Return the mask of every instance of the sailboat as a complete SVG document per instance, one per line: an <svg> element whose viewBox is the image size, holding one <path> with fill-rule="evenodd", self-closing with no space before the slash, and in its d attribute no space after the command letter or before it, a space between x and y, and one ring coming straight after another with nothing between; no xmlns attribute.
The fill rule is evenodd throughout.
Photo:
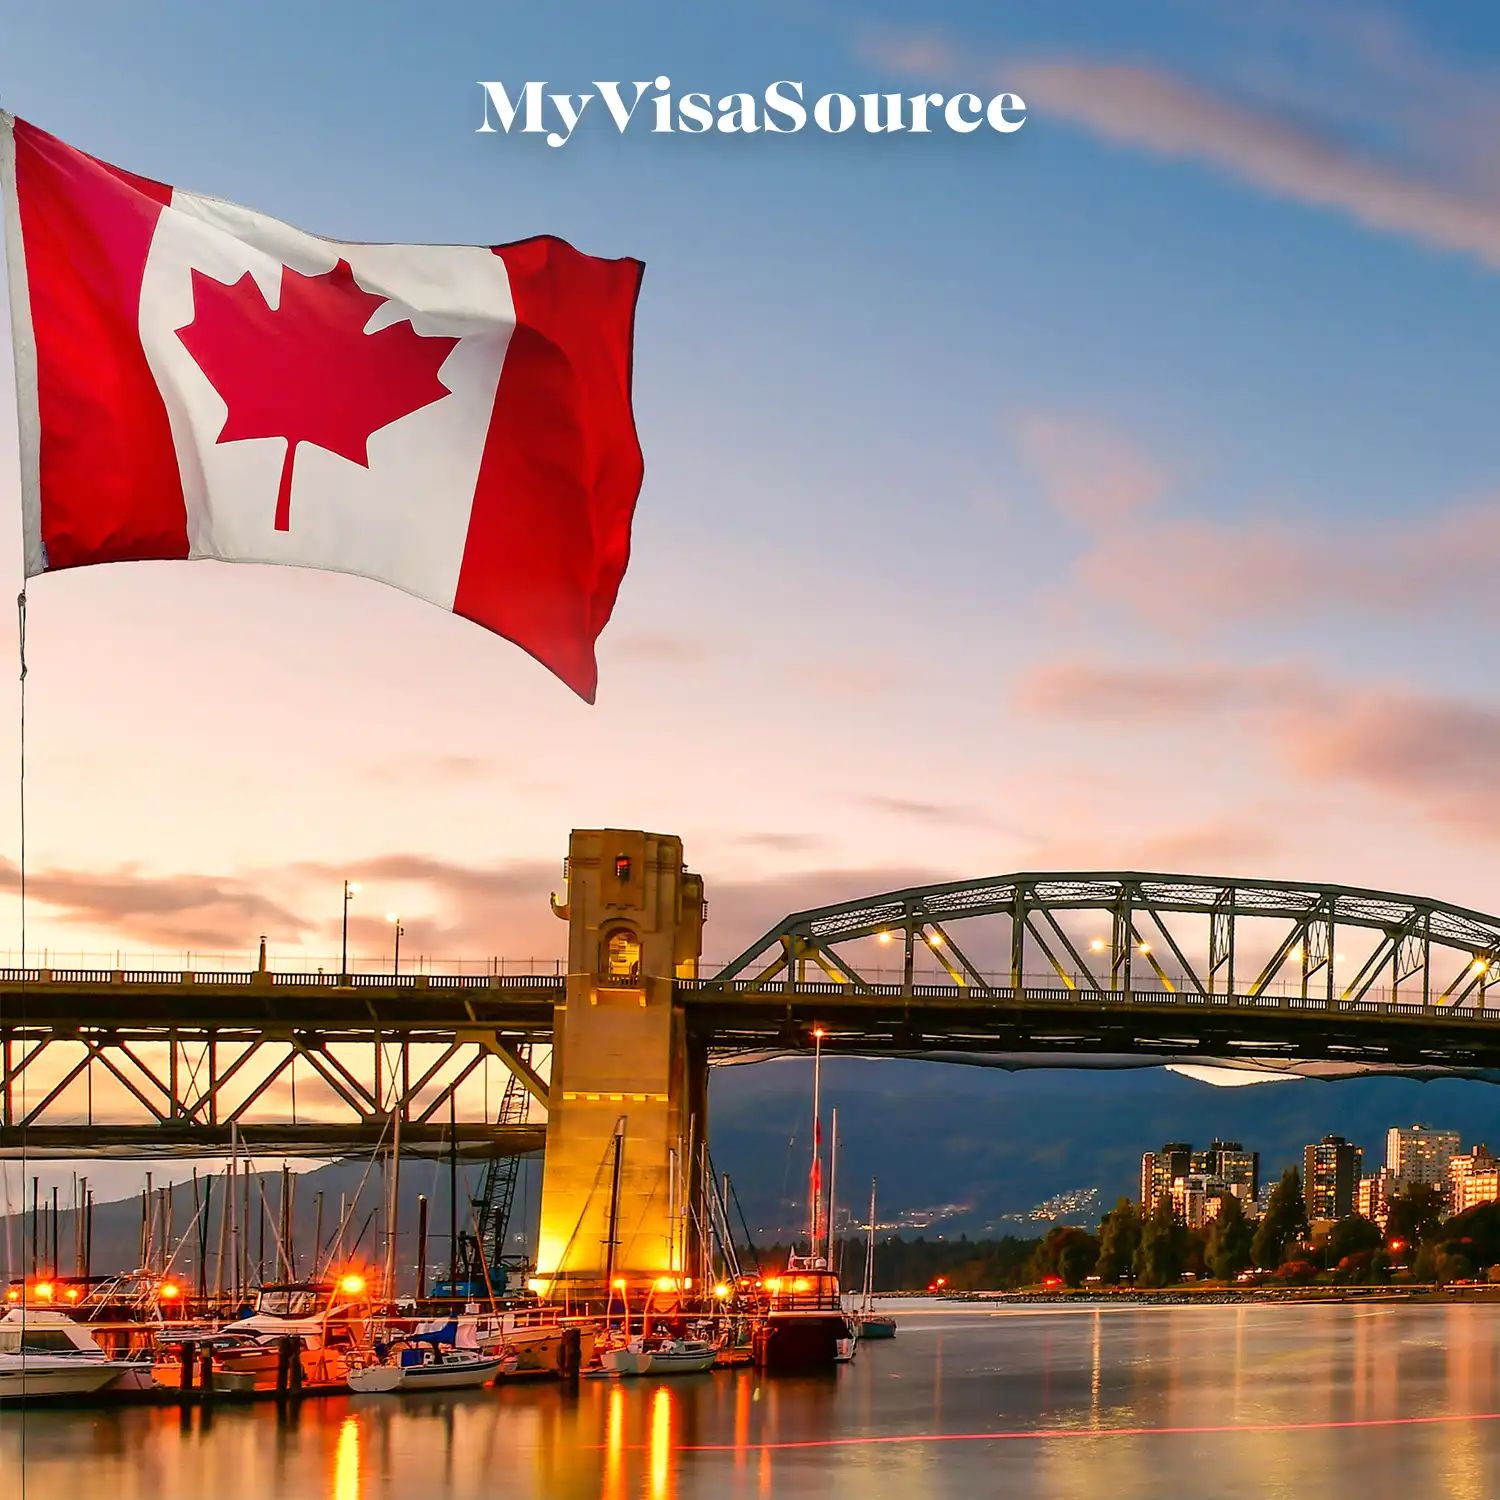
<svg viewBox="0 0 1500 1500"><path fill-rule="evenodd" d="M852 1355L853 1331L844 1310L838 1275L830 1263L830 1243L823 1208L820 1097L822 1028L814 1030L813 1154L809 1181L808 1254L790 1254L784 1273L763 1278L764 1308L755 1326L752 1341L755 1363L764 1370L804 1370L828 1368Z"/></svg>
<svg viewBox="0 0 1500 1500"><path fill-rule="evenodd" d="M876 1180L872 1177L869 1212L864 1282L861 1302L854 1316L854 1323L860 1340L895 1338L897 1329L895 1319L887 1314L874 1314L872 1304L876 1214Z"/></svg>

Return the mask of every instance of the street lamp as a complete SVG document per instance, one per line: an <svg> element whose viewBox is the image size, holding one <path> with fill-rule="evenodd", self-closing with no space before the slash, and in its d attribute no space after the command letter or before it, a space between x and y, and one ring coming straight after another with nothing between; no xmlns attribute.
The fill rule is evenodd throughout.
<svg viewBox="0 0 1500 1500"><path fill-rule="evenodd" d="M348 912L350 900L361 889L360 882L344 879L343 886L342 936L340 976L340 983L345 985L348 981Z"/></svg>
<svg viewBox="0 0 1500 1500"><path fill-rule="evenodd" d="M400 940L405 930L400 917L397 913L387 913L386 920L393 926L394 934L393 974L399 975L399 958Z"/></svg>

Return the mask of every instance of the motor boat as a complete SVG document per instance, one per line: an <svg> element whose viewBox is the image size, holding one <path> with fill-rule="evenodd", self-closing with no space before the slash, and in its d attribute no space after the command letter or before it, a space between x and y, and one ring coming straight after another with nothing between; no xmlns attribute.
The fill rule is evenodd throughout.
<svg viewBox="0 0 1500 1500"><path fill-rule="evenodd" d="M65 1313L51 1308L15 1307L0 1318L0 1401L22 1399L80 1397L111 1391L118 1393L150 1387L150 1365L141 1361L111 1359L89 1332Z"/></svg>
<svg viewBox="0 0 1500 1500"><path fill-rule="evenodd" d="M260 1381L276 1376L282 1343L289 1335L298 1341L306 1381L317 1384L341 1382L346 1376L345 1356L351 1346L360 1343L368 1328L369 1310L363 1277L349 1274L337 1282L303 1282L266 1285L256 1290L254 1311L221 1327L214 1351L215 1371Z"/></svg>
<svg viewBox="0 0 1500 1500"><path fill-rule="evenodd" d="M756 1323L753 1338L756 1364L764 1370L803 1371L829 1367L849 1357L840 1347L852 1343L854 1334L849 1317L844 1311L838 1276L829 1268L824 1257L789 1256L786 1272L762 1279L764 1307Z"/></svg>

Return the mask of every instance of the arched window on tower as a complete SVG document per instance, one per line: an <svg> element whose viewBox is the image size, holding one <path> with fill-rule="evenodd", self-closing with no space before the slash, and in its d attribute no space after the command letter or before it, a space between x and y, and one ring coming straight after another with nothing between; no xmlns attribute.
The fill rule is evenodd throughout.
<svg viewBox="0 0 1500 1500"><path fill-rule="evenodd" d="M637 935L631 928L615 928L607 935L605 946L605 973L608 978L634 981L640 978L640 943Z"/></svg>

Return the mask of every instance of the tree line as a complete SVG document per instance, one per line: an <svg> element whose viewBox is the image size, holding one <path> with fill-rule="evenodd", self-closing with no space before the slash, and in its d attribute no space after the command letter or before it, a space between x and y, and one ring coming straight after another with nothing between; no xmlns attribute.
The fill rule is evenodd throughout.
<svg viewBox="0 0 1500 1500"><path fill-rule="evenodd" d="M1190 1229L1177 1219L1165 1194L1147 1214L1131 1199L1122 1197L1093 1232L1081 1226L1056 1225L1042 1237L880 1239L874 1250L874 1288L881 1291L1004 1290L1050 1285L1078 1288L1091 1284L1161 1289L1191 1280L1369 1284L1404 1279L1427 1284L1482 1279L1500 1282L1500 1203L1483 1204L1449 1217L1441 1190L1417 1184L1394 1196L1385 1228L1356 1214L1340 1219L1313 1237L1306 1215L1300 1172L1292 1166L1278 1180L1258 1221L1247 1218L1237 1197L1222 1195L1216 1215L1204 1229ZM834 1265L845 1269L845 1286L853 1286L863 1261L864 1242L852 1238L835 1242ZM792 1247L770 1246L758 1252L763 1265L780 1266Z"/></svg>

